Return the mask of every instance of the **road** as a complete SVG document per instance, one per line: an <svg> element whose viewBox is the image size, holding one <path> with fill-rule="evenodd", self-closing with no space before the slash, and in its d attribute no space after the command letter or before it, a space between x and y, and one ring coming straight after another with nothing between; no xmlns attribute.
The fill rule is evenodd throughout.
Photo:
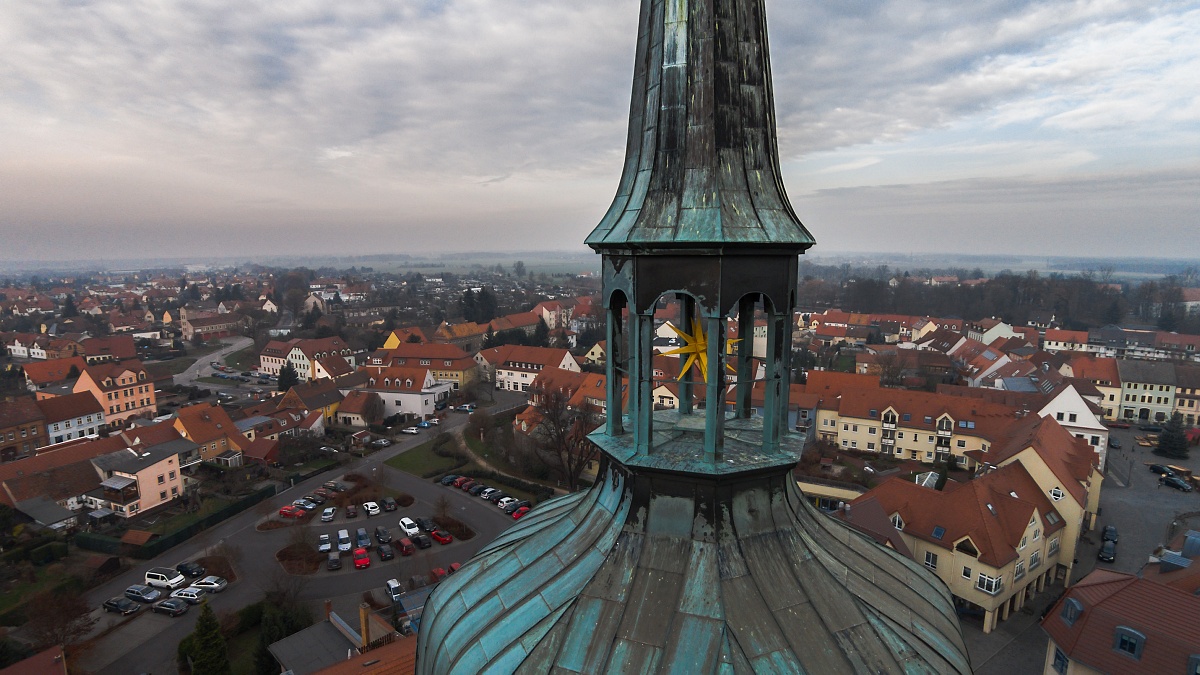
<svg viewBox="0 0 1200 675"><path fill-rule="evenodd" d="M432 516L439 497L447 496L456 515L478 532L474 538L424 550L415 555L381 563L375 556L369 569L355 571L347 558L341 571L322 571L307 577L297 577L302 599L312 601L314 614L319 616L322 601L333 598L337 609L355 608L364 591L381 590L385 580L395 578L405 581L410 576L457 561L464 562L513 523L512 519L487 502L388 467L382 462L428 440L428 433L406 438L387 449L352 463L347 470L369 475L391 488L411 494L416 500L412 506L378 516L309 526L314 541L318 533L334 533L340 528L387 526L395 534L399 517ZM121 594L128 585L141 582L145 569L156 566L169 566L204 555L206 550L222 543L238 548L236 568L240 580L210 600L217 613L230 612L262 599L265 590L286 577L274 558L275 552L289 543L294 535L293 527L258 533L256 524L276 512L279 507L338 476L328 472L288 488L279 495L203 533L155 559L140 564L87 594L87 601L96 608L106 599ZM110 625L121 624L78 660L80 668L103 675L175 672L175 647L193 629L198 610L174 619L143 611L123 622L114 615L95 610L103 618L95 633ZM467 415L454 413L447 416L442 429L452 429L465 424Z"/></svg>

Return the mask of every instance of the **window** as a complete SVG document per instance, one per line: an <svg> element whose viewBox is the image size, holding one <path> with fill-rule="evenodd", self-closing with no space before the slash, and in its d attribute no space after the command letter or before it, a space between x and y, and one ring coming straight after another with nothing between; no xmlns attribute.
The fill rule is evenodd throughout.
<svg viewBox="0 0 1200 675"><path fill-rule="evenodd" d="M904 522L899 514L894 514L891 518L891 522L897 530L902 531L904 528Z"/></svg>
<svg viewBox="0 0 1200 675"><path fill-rule="evenodd" d="M930 551L925 552L925 566L933 570L937 570L937 565L938 555Z"/></svg>
<svg viewBox="0 0 1200 675"><path fill-rule="evenodd" d="M1039 529L1035 529L1033 535L1033 540L1037 541L1036 540L1040 539L1040 527Z"/></svg>
<svg viewBox="0 0 1200 675"><path fill-rule="evenodd" d="M934 539L941 540L944 536L946 531L944 527L940 526L935 526L932 531L932 536Z"/></svg>
<svg viewBox="0 0 1200 675"><path fill-rule="evenodd" d="M167 492L165 491L160 491L160 501L165 501L167 498Z"/></svg>
<svg viewBox="0 0 1200 675"><path fill-rule="evenodd" d="M177 486L173 486L171 489L171 493L172 497L174 497L178 496L179 492L179 490Z"/></svg>
<svg viewBox="0 0 1200 675"><path fill-rule="evenodd" d="M1135 659L1140 659L1145 640L1145 636L1139 632L1131 628L1124 626L1119 626L1115 629L1114 650L1125 654Z"/></svg>
<svg viewBox="0 0 1200 675"><path fill-rule="evenodd" d="M1056 537L1050 541L1048 548L1047 555L1053 555L1058 552L1059 548L1059 539Z"/></svg>
<svg viewBox="0 0 1200 675"><path fill-rule="evenodd" d="M1069 626L1073 626L1076 621L1081 615L1083 611L1083 604L1074 598L1068 598L1064 603L1060 616L1064 622Z"/></svg>
<svg viewBox="0 0 1200 675"><path fill-rule="evenodd" d="M1060 501L1064 497L1064 493L1060 488L1056 486L1050 490L1049 494L1054 501Z"/></svg>
<svg viewBox="0 0 1200 675"><path fill-rule="evenodd" d="M1056 647L1052 666L1053 670L1060 675L1064 675L1067 673L1069 666L1069 660L1063 651Z"/></svg>
<svg viewBox="0 0 1200 675"><path fill-rule="evenodd" d="M849 431L849 427L848 423L843 423L843 431Z"/></svg>
<svg viewBox="0 0 1200 675"><path fill-rule="evenodd" d="M1018 547L1019 550L1023 550L1026 547L1027 543L1027 538L1023 537Z"/></svg>
<svg viewBox="0 0 1200 675"><path fill-rule="evenodd" d="M868 427L868 434L873 435L876 433L876 427Z"/></svg>
<svg viewBox="0 0 1200 675"><path fill-rule="evenodd" d="M1025 574L1025 565L1023 561L1017 561L1014 572L1014 581L1020 580Z"/></svg>
<svg viewBox="0 0 1200 675"><path fill-rule="evenodd" d="M966 441L961 439L957 441L957 447L961 448L965 448L966 446Z"/></svg>
<svg viewBox="0 0 1200 675"><path fill-rule="evenodd" d="M991 577L980 572L977 579L976 588L991 595L995 595L1001 592L1003 589L1002 577Z"/></svg>
<svg viewBox="0 0 1200 675"><path fill-rule="evenodd" d="M1200 655L1191 655L1188 662L1187 675L1200 675Z"/></svg>
<svg viewBox="0 0 1200 675"><path fill-rule="evenodd" d="M1077 421L1077 414L1075 413L1070 413L1068 416L1068 421L1073 423Z"/></svg>
<svg viewBox="0 0 1200 675"><path fill-rule="evenodd" d="M173 470L169 472L169 478L173 481L176 477L176 471Z"/></svg>
<svg viewBox="0 0 1200 675"><path fill-rule="evenodd" d="M1030 570L1035 569L1040 566L1041 559L1040 561L1041 551L1034 551L1030 556L1029 562L1029 566Z"/></svg>
<svg viewBox="0 0 1200 675"><path fill-rule="evenodd" d="M962 577L969 580L972 576L972 569L969 567L963 567L962 573Z"/></svg>
<svg viewBox="0 0 1200 675"><path fill-rule="evenodd" d="M907 422L911 421L911 414L909 413L905 413L903 414L902 415L902 421Z"/></svg>
<svg viewBox="0 0 1200 675"><path fill-rule="evenodd" d="M157 477L157 483L161 485L165 482L165 480L164 475L160 474Z"/></svg>
<svg viewBox="0 0 1200 675"><path fill-rule="evenodd" d="M875 450L875 443L873 442L868 442L867 445L867 449L870 450Z"/></svg>
<svg viewBox="0 0 1200 675"><path fill-rule="evenodd" d="M1060 412L1056 413L1056 420L1059 421L1063 421L1064 419L1064 414L1063 412Z"/></svg>

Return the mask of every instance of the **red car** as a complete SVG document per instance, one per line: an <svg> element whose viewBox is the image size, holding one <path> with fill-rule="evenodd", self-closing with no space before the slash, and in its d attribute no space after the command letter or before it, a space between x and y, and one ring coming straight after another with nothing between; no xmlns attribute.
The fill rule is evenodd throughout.
<svg viewBox="0 0 1200 675"><path fill-rule="evenodd" d="M465 483L472 480L470 477L464 476L459 476L452 484L454 488L459 488Z"/></svg>
<svg viewBox="0 0 1200 675"><path fill-rule="evenodd" d="M519 519L523 516L530 511L530 507L521 507L515 511L512 515L513 519L515 520Z"/></svg>
<svg viewBox="0 0 1200 675"><path fill-rule="evenodd" d="M435 529L430 534L431 537L440 544L450 544L453 540L452 536L447 532L439 529Z"/></svg>
<svg viewBox="0 0 1200 675"><path fill-rule="evenodd" d="M461 563L458 562L454 562L449 565L448 570L448 574L452 574L458 571L462 567Z"/></svg>
<svg viewBox="0 0 1200 675"><path fill-rule="evenodd" d="M279 509L279 516L286 518L300 518L306 515L307 512L303 509L297 506L289 504L284 506Z"/></svg>
<svg viewBox="0 0 1200 675"><path fill-rule="evenodd" d="M461 490L465 491L469 490L477 484L477 482L473 480L468 480L459 486Z"/></svg>
<svg viewBox="0 0 1200 675"><path fill-rule="evenodd" d="M353 557L355 569L361 569L368 568L371 563L367 549L363 548L358 548L353 551Z"/></svg>
<svg viewBox="0 0 1200 675"><path fill-rule="evenodd" d="M436 582L446 577L448 573L444 568L438 567L432 569L431 572L432 581Z"/></svg>

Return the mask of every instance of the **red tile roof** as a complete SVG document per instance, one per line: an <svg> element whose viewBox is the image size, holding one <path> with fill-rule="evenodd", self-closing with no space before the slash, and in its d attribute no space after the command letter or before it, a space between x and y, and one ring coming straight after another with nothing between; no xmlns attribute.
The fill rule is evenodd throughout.
<svg viewBox="0 0 1200 675"><path fill-rule="evenodd" d="M77 356L63 359L54 359L43 361L34 361L23 365L26 376L35 386L42 386L64 382L68 379L68 374L73 365L81 375L87 365L83 357Z"/></svg>
<svg viewBox="0 0 1200 675"><path fill-rule="evenodd" d="M38 400L36 403L45 416L48 424L76 418L83 416L104 413L104 408L89 391L59 396Z"/></svg>

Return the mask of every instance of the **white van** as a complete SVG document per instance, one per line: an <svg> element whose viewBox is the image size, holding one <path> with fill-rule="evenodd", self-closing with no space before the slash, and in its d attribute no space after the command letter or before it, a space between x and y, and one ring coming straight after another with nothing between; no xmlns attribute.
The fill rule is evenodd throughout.
<svg viewBox="0 0 1200 675"><path fill-rule="evenodd" d="M393 603L397 603L401 598L403 594L403 588L400 584L397 579L393 578L386 581L385 588L388 596Z"/></svg>
<svg viewBox="0 0 1200 675"><path fill-rule="evenodd" d="M338 552L348 552L352 549L350 533L345 529L338 530Z"/></svg>
<svg viewBox="0 0 1200 675"><path fill-rule="evenodd" d="M145 584L152 587L172 589L179 588L186 585L186 579L183 574L174 569L162 567L157 567L149 570L145 573Z"/></svg>

